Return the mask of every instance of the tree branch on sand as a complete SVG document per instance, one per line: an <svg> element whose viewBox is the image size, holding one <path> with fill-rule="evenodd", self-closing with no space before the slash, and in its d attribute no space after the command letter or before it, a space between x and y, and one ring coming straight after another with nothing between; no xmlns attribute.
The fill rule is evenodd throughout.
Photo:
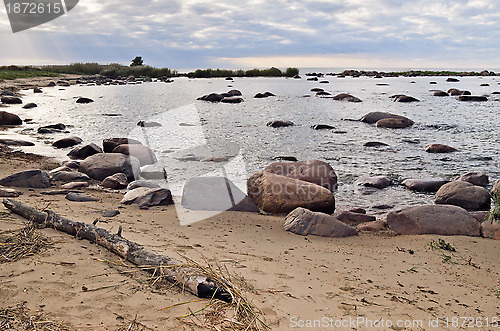
<svg viewBox="0 0 500 331"><path fill-rule="evenodd" d="M10 211L36 223L44 227L49 227L97 244L104 247L126 260L138 266L153 266L159 268L168 281L177 285L191 293L201 298L214 298L229 302L233 301L233 297L224 285L218 284L210 278L201 274L194 269L175 259L157 254L134 242L128 240L117 234L113 234L104 229L94 226L96 225L71 220L60 216L49 210L41 211L21 202L11 199L4 199L3 203ZM157 271L154 268L152 272Z"/></svg>

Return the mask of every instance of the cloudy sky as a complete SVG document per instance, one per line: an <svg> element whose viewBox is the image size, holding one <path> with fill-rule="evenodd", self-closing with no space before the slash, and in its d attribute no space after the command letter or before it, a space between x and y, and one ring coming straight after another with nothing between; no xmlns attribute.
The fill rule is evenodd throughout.
<svg viewBox="0 0 500 331"><path fill-rule="evenodd" d="M197 68L216 67L225 68L282 67L293 66L305 68L322 67L375 69L380 68L451 68L500 69L500 0L248 0L232 1L224 0L80 0L79 4L67 14L41 26L13 34L10 27L5 7L0 4L0 64L43 64L81 62L116 62L127 64L137 55L143 56L146 64L176 68Z"/></svg>

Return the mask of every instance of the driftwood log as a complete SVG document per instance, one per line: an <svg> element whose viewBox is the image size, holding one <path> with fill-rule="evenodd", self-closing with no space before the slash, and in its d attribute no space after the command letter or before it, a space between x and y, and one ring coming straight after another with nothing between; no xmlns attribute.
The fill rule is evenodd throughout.
<svg viewBox="0 0 500 331"><path fill-rule="evenodd" d="M230 293L222 286L217 284L209 278L198 273L178 260L157 254L134 242L128 240L122 237L119 230L119 234L113 234L92 224L75 221L62 217L49 210L41 211L21 202L7 198L2 201L6 208L12 212L41 225L43 227L49 227L79 238L85 239L104 247L126 260L138 266L149 266L161 268L161 272L169 282L174 283L193 294L201 298L216 298L228 302L232 300Z"/></svg>

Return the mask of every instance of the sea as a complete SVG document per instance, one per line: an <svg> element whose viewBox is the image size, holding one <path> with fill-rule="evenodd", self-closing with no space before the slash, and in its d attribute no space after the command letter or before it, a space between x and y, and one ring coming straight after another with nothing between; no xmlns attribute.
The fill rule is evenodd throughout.
<svg viewBox="0 0 500 331"><path fill-rule="evenodd" d="M183 184L190 178L202 176L226 176L245 192L245 179L281 157L294 157L299 160L319 159L330 164L338 176L339 187L335 195L337 205L362 207L373 213L385 213L390 210L414 205L432 203L434 194L413 193L399 185L403 179L449 178L472 171L486 173L492 182L500 177L500 94L500 76L458 77L459 82L447 82L447 76L425 77L349 77L325 76L309 82L301 69L301 79L285 78L235 78L232 82L223 78L203 79L174 78L172 83L154 82L127 85L51 87L44 88L41 95L28 90L22 91L24 103L35 102L39 107L27 110L16 105L7 108L29 122L7 133L21 135L37 144L24 150L64 159L70 149L58 150L51 147L52 141L74 134L86 142L101 145L104 138L127 137L136 139L153 149L168 175L168 183L176 197L181 195ZM412 127L404 129L385 129L357 121L364 115L375 110L407 116L416 123ZM369 195L361 194L354 183L362 176L390 176L393 185ZM222 93L235 89L241 91L244 102L236 104L214 103L196 100L201 96L211 93ZM451 88L470 91L474 95L488 95L487 102L463 102L454 97L433 97L434 90L446 91ZM332 94L348 93L363 100L358 103L335 101L330 98L316 96L312 88L321 88ZM37 134L39 126L64 122L70 132L65 134ZM446 154L431 154L424 151L424 146L433 143L445 144L457 148L457 152ZM405 94L421 100L413 103L394 103L390 95ZM293 127L270 128L267 123L274 120L293 121ZM326 124L335 127L330 130L315 130L310 127L317 124ZM140 127L136 124L141 120L161 124L153 127ZM77 104L76 99L81 96L93 99L93 103ZM253 95L270 91L276 96L257 99ZM379 147L364 147L366 142L380 142L387 145ZM388 209L377 209L384 204Z"/></svg>

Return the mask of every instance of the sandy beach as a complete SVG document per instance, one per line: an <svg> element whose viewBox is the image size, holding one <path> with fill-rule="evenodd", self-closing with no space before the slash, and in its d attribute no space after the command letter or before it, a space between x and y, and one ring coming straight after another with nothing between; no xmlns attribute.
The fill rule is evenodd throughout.
<svg viewBox="0 0 500 331"><path fill-rule="evenodd" d="M308 329L313 330L337 329L354 330L453 330L471 327L483 330L498 329L500 306L500 241L477 237L425 235L396 235L393 231L362 232L357 236L345 238L329 238L297 235L283 230L284 216L272 216L255 213L225 212L206 220L187 226L180 226L174 205L158 206L143 211L136 205L122 206L123 191L104 190L94 182L90 187L81 189L86 195L98 198L99 202L70 202L62 195L42 195L43 189L17 189L23 193L16 199L39 209L49 209L63 217L88 223L98 220L97 225L114 233L123 228L123 237L136 242L160 254L180 259L186 256L203 264L222 265L232 274L243 277L248 288L247 296L263 313L266 322L272 330ZM0 270L0 308L25 303L33 314L40 311L48 319L61 322L76 330L126 330L134 320L141 323L134 326L138 330L201 330L190 320L202 325L203 311L192 318L177 318L206 307L208 300L173 306L177 304L198 300L195 296L165 285L151 284L147 274L123 265L119 258L103 248L52 229L40 229L41 233L53 242L53 246L36 255L13 262L2 263ZM57 160L19 152L0 146L0 179L19 171L34 169L51 170L61 165ZM25 219L11 213L2 206L0 210L0 231L19 229L26 223ZM429 244L441 238L456 248L456 252L446 252L451 258L444 259L442 251L430 249ZM104 218L99 212L118 208L120 214L112 218ZM60 188L61 184L55 184L51 189Z"/></svg>

